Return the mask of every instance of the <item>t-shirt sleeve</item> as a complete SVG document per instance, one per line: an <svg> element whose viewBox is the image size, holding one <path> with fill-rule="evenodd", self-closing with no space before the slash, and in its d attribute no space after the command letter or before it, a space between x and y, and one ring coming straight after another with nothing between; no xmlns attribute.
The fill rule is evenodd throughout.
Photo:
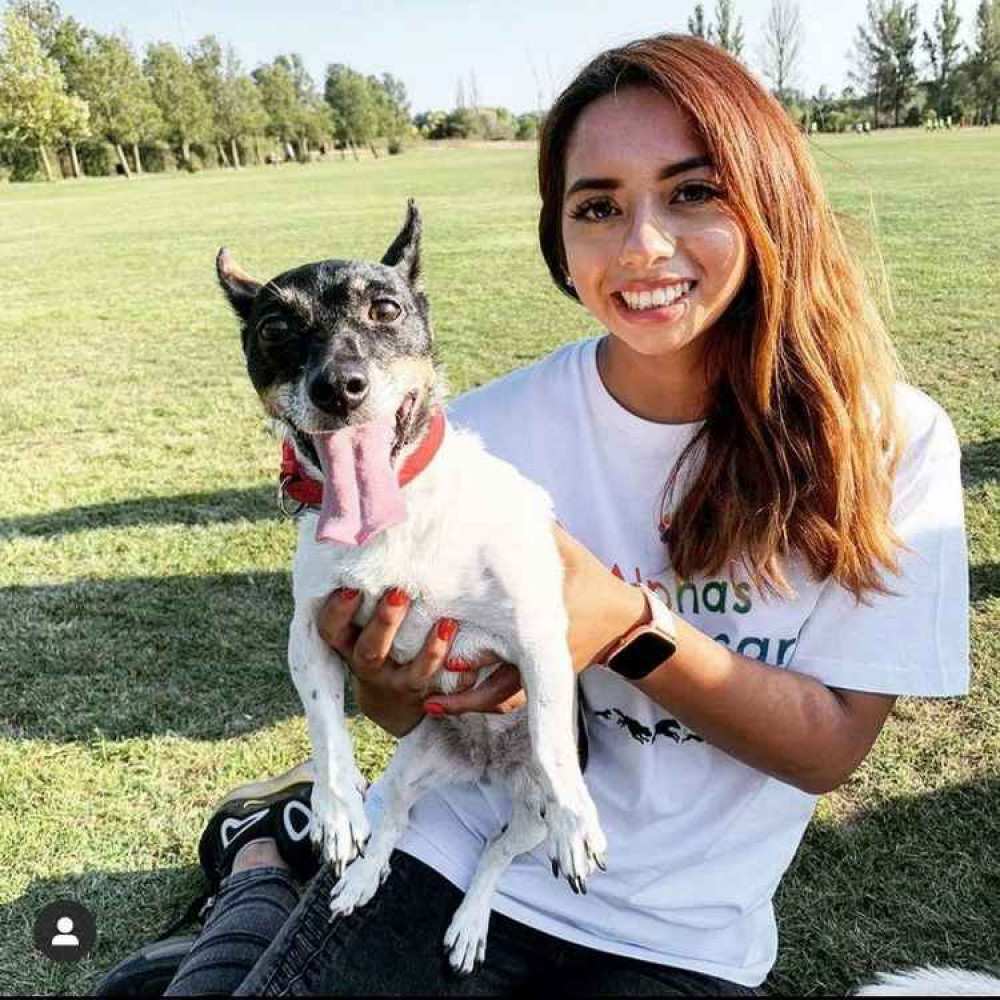
<svg viewBox="0 0 1000 1000"><path fill-rule="evenodd" d="M934 409L910 441L897 472L891 518L895 530L907 547L898 553L901 575L885 577L894 595L868 595L867 603L857 604L853 596L831 580L824 583L814 609L801 629L789 668L817 679L832 687L897 695L954 696L966 693L969 681L969 608L968 571L958 439L947 415L924 396L920 398Z"/></svg>

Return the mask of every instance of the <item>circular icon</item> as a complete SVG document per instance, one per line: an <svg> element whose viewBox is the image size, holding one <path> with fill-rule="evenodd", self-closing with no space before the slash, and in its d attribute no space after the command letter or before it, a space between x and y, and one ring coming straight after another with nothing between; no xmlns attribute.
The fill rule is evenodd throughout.
<svg viewBox="0 0 1000 1000"><path fill-rule="evenodd" d="M96 942L96 921L88 909L75 900L65 899L52 902L42 909L35 920L33 935L35 947L51 961L76 961L88 956Z"/></svg>

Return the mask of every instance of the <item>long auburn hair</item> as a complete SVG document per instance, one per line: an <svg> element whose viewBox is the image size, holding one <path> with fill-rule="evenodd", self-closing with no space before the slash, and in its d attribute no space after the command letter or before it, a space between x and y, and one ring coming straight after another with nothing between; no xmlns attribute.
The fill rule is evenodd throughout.
<svg viewBox="0 0 1000 1000"><path fill-rule="evenodd" d="M705 422L667 477L663 508L674 499L679 471L691 461L689 483L662 532L674 572L682 579L716 573L740 560L756 586L783 595L792 591L782 566L788 556L804 557L818 580L831 577L861 601L867 592L890 593L881 570L898 574L898 539L889 521L893 479L903 447L893 388L901 376L898 360L855 254L849 248L824 191L806 141L782 107L741 64L717 47L691 36L660 35L607 51L593 59L561 94L545 119L539 145L540 249L559 290L574 298L562 238L566 153L574 126L585 106L623 86L652 87L684 112L712 158L728 207L746 230L749 262L746 280L726 313L706 338L705 361L711 398Z"/></svg>

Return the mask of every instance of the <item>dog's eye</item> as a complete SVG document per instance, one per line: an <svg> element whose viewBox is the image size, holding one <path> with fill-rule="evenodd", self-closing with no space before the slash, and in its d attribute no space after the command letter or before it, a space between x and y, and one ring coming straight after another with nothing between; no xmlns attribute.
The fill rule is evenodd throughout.
<svg viewBox="0 0 1000 1000"><path fill-rule="evenodd" d="M373 321L381 323L389 323L399 318L402 310L398 304L392 300L388 299L377 299L372 302L369 311L369 316Z"/></svg>
<svg viewBox="0 0 1000 1000"><path fill-rule="evenodd" d="M278 320L271 320L259 325L258 332L261 340L267 343L276 343L284 340L290 337L292 332L289 326L286 322Z"/></svg>

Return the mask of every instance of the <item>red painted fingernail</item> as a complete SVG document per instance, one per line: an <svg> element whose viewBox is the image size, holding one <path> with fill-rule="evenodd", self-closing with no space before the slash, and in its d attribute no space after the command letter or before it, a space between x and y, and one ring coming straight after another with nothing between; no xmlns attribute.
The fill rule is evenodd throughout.
<svg viewBox="0 0 1000 1000"><path fill-rule="evenodd" d="M467 661L459 659L446 661L445 665L445 669L452 672L470 672L478 669L472 664Z"/></svg>
<svg viewBox="0 0 1000 1000"><path fill-rule="evenodd" d="M344 588L338 592L340 600L346 602L354 600L358 596L360 592L358 589L348 588Z"/></svg>
<svg viewBox="0 0 1000 1000"><path fill-rule="evenodd" d="M388 603L392 606L398 607L404 605L408 599L407 594L402 590L398 588L391 588L387 595Z"/></svg>
<svg viewBox="0 0 1000 1000"><path fill-rule="evenodd" d="M442 716L446 714L445 706L439 703L431 702L426 702L424 705L424 709L426 714L437 717Z"/></svg>
<svg viewBox="0 0 1000 1000"><path fill-rule="evenodd" d="M458 623L451 619L441 619L437 625L437 634L440 639L447 641L451 640L457 631Z"/></svg>

